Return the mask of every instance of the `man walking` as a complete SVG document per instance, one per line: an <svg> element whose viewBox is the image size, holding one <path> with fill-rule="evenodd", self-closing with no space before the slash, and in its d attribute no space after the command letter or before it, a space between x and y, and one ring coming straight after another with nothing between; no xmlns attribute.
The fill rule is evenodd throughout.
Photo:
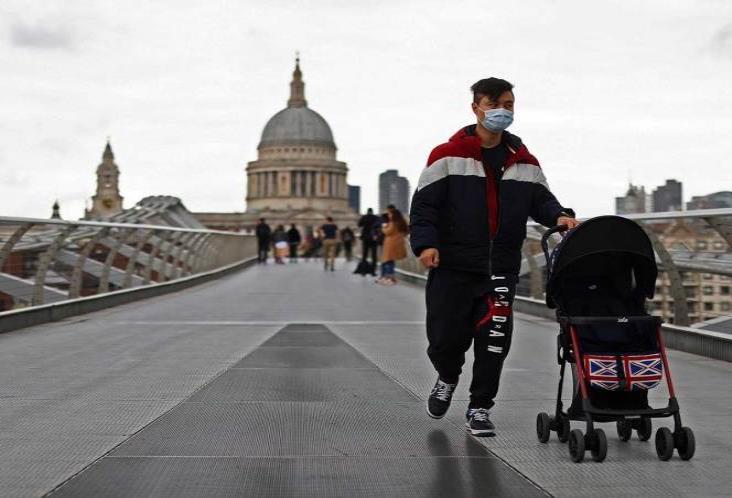
<svg viewBox="0 0 732 498"><path fill-rule="evenodd" d="M290 262L293 263L297 262L298 252L298 247L301 242L301 236L299 231L293 223L288 231L287 236L289 248L289 254Z"/></svg>
<svg viewBox="0 0 732 498"><path fill-rule="evenodd" d="M355 239L355 235L352 229L348 226L342 230L341 230L340 234L345 256L347 262L350 262L352 258L352 250L353 242Z"/></svg>
<svg viewBox="0 0 732 498"><path fill-rule="evenodd" d="M333 222L333 218L329 216L324 224L320 227L321 237L323 242L324 260L324 269L326 270L334 271L334 264L338 241L338 226Z"/></svg>
<svg viewBox="0 0 732 498"><path fill-rule="evenodd" d="M379 218L374 214L372 208L368 208L367 213L360 218L358 225L361 230L360 234L360 238L362 242L362 262L367 262L370 254L371 257L371 274L376 275L377 256L378 244L374 237L374 229L380 229Z"/></svg>
<svg viewBox="0 0 732 498"><path fill-rule="evenodd" d="M258 243L258 263L266 263L268 255L269 248L271 241L271 234L272 232L270 226L266 223L264 218L260 218L255 231Z"/></svg>
<svg viewBox="0 0 732 498"><path fill-rule="evenodd" d="M564 224L571 228L578 224L571 209L562 207L550 190L538 162L518 137L505 131L513 121L514 103L513 85L503 79L487 78L477 82L470 88L473 94L472 109L477 122L458 131L448 142L433 149L414 195L410 215L410 245L425 267L430 269L426 288L428 355L439 376L428 398L427 411L432 418L442 418L448 409L465 360L465 354L474 340L474 362L469 405L466 415L468 430L475 435L494 436L495 428L489 417L498 389L502 366L510 347L513 323L512 306L521 260L521 250L526 234L526 224L528 216L545 226Z"/></svg>

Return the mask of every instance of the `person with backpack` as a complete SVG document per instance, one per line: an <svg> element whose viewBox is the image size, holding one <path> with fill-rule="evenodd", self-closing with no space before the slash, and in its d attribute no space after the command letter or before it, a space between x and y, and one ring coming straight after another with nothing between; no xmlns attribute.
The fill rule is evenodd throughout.
<svg viewBox="0 0 732 498"><path fill-rule="evenodd" d="M565 225L571 229L578 224L571 209L562 206L551 192L538 161L528 150L519 137L505 131L513 121L515 100L512 84L502 79L488 78L476 82L471 88L473 95L471 106L477 123L462 128L445 143L434 148L422 173L412 202L410 216L410 242L414 253L429 270L426 291L428 355L438 375L427 402L428 416L435 418L443 418L450 405L465 359L465 353L473 343L475 357L466 425L471 434L485 436L495 435L495 427L490 418L490 410L494 405L504 360L510 348L513 325L512 305L522 257L521 250L526 234L526 224L528 216L545 226Z"/></svg>

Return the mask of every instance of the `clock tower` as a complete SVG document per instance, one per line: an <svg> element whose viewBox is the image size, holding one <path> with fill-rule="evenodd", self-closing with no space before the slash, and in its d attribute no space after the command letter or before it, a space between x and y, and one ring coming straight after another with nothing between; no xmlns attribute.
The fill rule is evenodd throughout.
<svg viewBox="0 0 732 498"><path fill-rule="evenodd" d="M96 173L97 177L97 186L96 193L92 198L92 205L91 209L86 211L85 216L88 219L106 219L122 211L123 198L119 192L119 169L114 160L114 155L108 140L102 158L102 162L98 165Z"/></svg>

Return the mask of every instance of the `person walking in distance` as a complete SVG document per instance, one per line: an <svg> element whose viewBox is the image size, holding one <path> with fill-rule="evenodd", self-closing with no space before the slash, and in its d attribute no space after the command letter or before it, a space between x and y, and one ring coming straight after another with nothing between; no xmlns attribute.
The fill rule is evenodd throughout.
<svg viewBox="0 0 732 498"><path fill-rule="evenodd" d="M352 261L353 243L355 239L355 235L352 229L348 226L342 230L341 230L340 234L346 260L348 262Z"/></svg>
<svg viewBox="0 0 732 498"><path fill-rule="evenodd" d="M283 225L278 225L275 230L272 234L272 239L274 247L274 251L275 261L278 264L284 264L284 258L288 253L288 237Z"/></svg>
<svg viewBox="0 0 732 498"><path fill-rule="evenodd" d="M272 232L270 227L266 222L264 218L260 218L255 230L258 244L258 263L266 263L268 256L269 249L271 241L271 234Z"/></svg>
<svg viewBox="0 0 732 498"><path fill-rule="evenodd" d="M323 245L324 269L334 271L334 264L338 242L338 228L336 224L334 224L332 217L327 217L326 223L320 227L321 237Z"/></svg>
<svg viewBox="0 0 732 498"><path fill-rule="evenodd" d="M299 231L293 223L290 228L287 232L287 236L289 248L289 254L290 262L293 263L297 262L298 254L298 247L301 242L301 235Z"/></svg>
<svg viewBox="0 0 732 498"><path fill-rule="evenodd" d="M397 282L395 274L395 265L396 261L403 259L407 256L405 237L408 233L408 225L401 212L393 205L387 206L387 213L388 221L383 225L382 229L384 236L383 248L381 260L381 276L376 282L383 285L395 285Z"/></svg>
<svg viewBox="0 0 732 498"><path fill-rule="evenodd" d="M515 100L512 84L502 79L488 78L476 82L471 88L473 95L471 107L477 123L460 129L448 142L434 148L420 177L410 211L410 242L414 253L429 270L426 288L428 356L439 375L427 401L427 413L434 418L442 418L448 409L464 363L466 352L474 341L474 362L466 426L473 435L495 435L495 427L490 418L490 410L495 404L503 362L510 349L513 321L512 307L521 260L521 250L526 234L528 216L545 226L564 225L572 229L578 224L573 211L562 206L551 192L538 161L517 136L505 131L513 121Z"/></svg>
<svg viewBox="0 0 732 498"><path fill-rule="evenodd" d="M371 274L375 276L376 274L377 256L378 244L374 237L374 228L380 228L380 220L373 212L373 208L368 208L367 213L360 218L358 225L361 230L360 233L360 237L362 244L362 261L367 262L370 255L371 263Z"/></svg>

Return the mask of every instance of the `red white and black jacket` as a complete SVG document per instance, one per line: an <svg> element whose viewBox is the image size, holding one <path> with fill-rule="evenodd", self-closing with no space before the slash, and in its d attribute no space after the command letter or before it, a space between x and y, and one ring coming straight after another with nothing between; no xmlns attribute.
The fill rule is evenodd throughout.
<svg viewBox="0 0 732 498"><path fill-rule="evenodd" d="M427 167L421 174L418 186L412 200L410 214L410 241L412 249L417 256L426 248L437 248L440 253L440 267L463 271L491 274L519 274L522 244L526 236L526 222L529 217L546 226L553 226L560 214L574 215L573 210L562 207L550 190L538 161L528 150L519 137L503 131L502 140L509 152L501 177L497 179L493 170L482 162L481 140L475 133L475 124L460 130L445 143L436 147L429 156Z"/></svg>

